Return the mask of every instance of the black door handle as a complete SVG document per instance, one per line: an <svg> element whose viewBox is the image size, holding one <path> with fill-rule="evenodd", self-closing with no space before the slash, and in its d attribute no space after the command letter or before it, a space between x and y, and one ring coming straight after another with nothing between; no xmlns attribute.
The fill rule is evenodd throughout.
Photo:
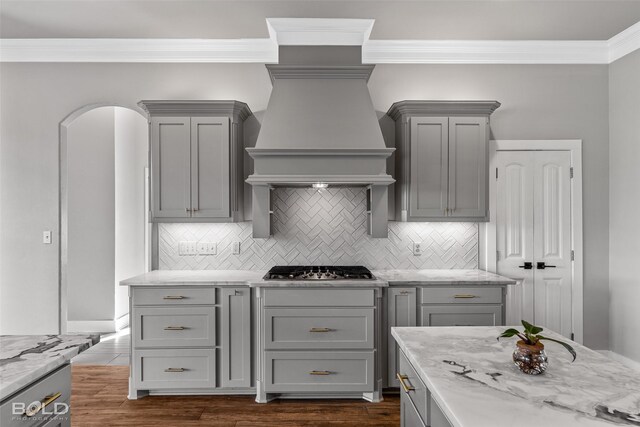
<svg viewBox="0 0 640 427"><path fill-rule="evenodd" d="M553 268L557 268L556 267L555 265L546 265L545 262L537 262L537 269Z"/></svg>
<svg viewBox="0 0 640 427"><path fill-rule="evenodd" d="M528 270L533 269L533 263L531 262L524 262L524 265L519 266L519 268L524 268L522 269Z"/></svg>

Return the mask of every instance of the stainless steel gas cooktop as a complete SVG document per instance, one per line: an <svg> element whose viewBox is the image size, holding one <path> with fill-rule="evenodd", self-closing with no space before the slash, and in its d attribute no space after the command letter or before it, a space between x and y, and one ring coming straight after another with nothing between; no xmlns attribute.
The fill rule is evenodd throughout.
<svg viewBox="0 0 640 427"><path fill-rule="evenodd" d="M362 266L273 266L264 277L265 280L360 280L375 279L370 270Z"/></svg>

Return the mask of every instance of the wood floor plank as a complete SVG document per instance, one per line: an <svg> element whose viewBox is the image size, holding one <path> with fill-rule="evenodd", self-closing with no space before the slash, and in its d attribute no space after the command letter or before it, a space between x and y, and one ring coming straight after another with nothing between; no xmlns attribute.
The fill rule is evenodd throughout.
<svg viewBox="0 0 640 427"><path fill-rule="evenodd" d="M104 366L72 365L72 426L87 427L241 427L382 427L399 426L399 395L385 395L385 401L376 404L360 400L318 400L314 399L276 400L267 404L258 404L253 395L225 396L151 396L135 400L127 400L129 371L127 366Z"/></svg>

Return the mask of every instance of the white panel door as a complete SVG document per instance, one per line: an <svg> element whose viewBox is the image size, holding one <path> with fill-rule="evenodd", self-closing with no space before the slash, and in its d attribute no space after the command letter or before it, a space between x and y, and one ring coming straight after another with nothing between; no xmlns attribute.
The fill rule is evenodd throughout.
<svg viewBox="0 0 640 427"><path fill-rule="evenodd" d="M518 285L508 287L507 298L507 324L518 324L523 319L570 337L572 332L572 292L570 182L571 157L569 151L499 151L496 164L498 172L496 200L497 204L496 222L497 226L498 273L521 280Z"/></svg>
<svg viewBox="0 0 640 427"><path fill-rule="evenodd" d="M535 153L534 186L534 247L535 279L534 316L536 323L558 332L567 337L571 337L572 327L572 308L571 221L570 168L571 164L570 153L566 151L540 151Z"/></svg>
<svg viewBox="0 0 640 427"><path fill-rule="evenodd" d="M534 249L533 190L534 160L532 152L518 151L511 152L498 152L496 168L498 168L496 228L497 238L497 266L499 274L518 280L518 285L507 287L506 320L506 325L519 325L521 318L534 323L534 309L533 305L534 291L534 272L533 267Z"/></svg>

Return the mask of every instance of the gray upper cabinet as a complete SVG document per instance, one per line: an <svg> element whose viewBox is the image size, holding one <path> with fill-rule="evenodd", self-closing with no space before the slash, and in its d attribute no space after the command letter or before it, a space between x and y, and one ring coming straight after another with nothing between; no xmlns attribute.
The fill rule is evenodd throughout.
<svg viewBox="0 0 640 427"><path fill-rule="evenodd" d="M396 121L396 221L485 221L489 220L488 203L488 163L489 115L501 104L495 101L403 101L394 103L387 114Z"/></svg>
<svg viewBox="0 0 640 427"><path fill-rule="evenodd" d="M151 220L155 222L234 222L243 220L244 179L243 172L243 122L252 114L247 105L237 101L142 101L138 104L147 111L150 117L151 179Z"/></svg>

